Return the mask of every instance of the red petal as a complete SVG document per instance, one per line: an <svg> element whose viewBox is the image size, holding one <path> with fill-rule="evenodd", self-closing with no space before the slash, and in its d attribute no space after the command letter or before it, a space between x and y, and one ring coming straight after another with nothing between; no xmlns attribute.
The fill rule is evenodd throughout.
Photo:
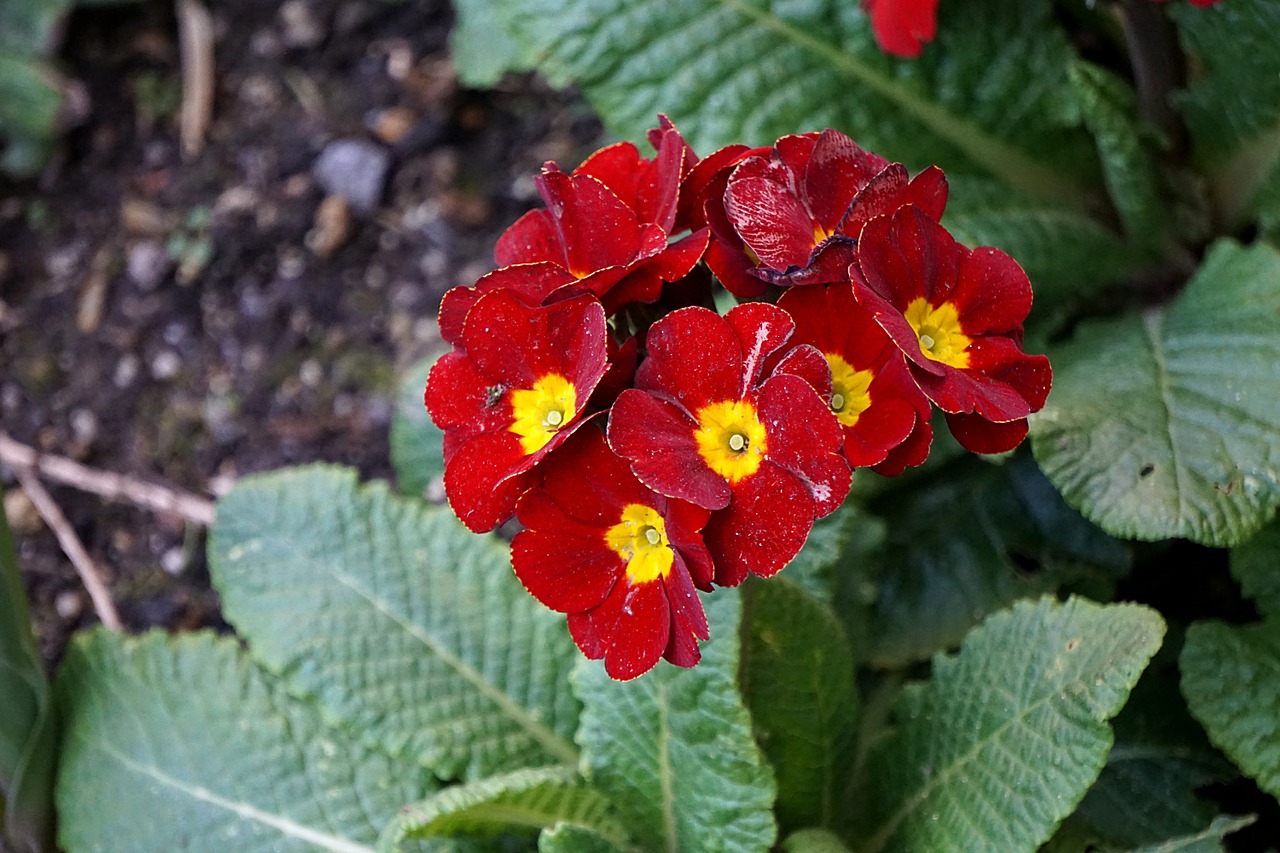
<svg viewBox="0 0 1280 853"><path fill-rule="evenodd" d="M610 449L602 433L593 426L580 430L551 456L544 474L544 487L568 517L601 530L618 523L623 509L630 504L643 504L661 511L665 508L666 500L641 484L632 473L627 462Z"/></svg>
<svg viewBox="0 0 1280 853"><path fill-rule="evenodd" d="M798 196L797 177L781 162L756 157L743 162L734 171L728 182L724 197L725 211L735 230L765 266L780 271L806 266L816 244L814 219Z"/></svg>
<svg viewBox="0 0 1280 853"><path fill-rule="evenodd" d="M951 298L959 313L960 324L966 335L1013 334L1021 336L1022 324L1031 309L1032 291L1028 277L1015 260L1000 250L989 247L980 247L972 251L962 251L960 271L957 284Z"/></svg>
<svg viewBox="0 0 1280 853"><path fill-rule="evenodd" d="M834 233L838 225L843 221L851 203L870 180L888 166L887 160L860 147L849 136L828 128L819 135L804 174L803 188L808 205L815 219L826 231Z"/></svg>
<svg viewBox="0 0 1280 853"><path fill-rule="evenodd" d="M711 470L699 454L694 435L696 423L674 405L636 389L629 389L622 392L611 411L608 429L608 443L615 453L629 461L631 469L641 482L664 496L689 501L707 509L719 509L729 504L730 490L725 479Z"/></svg>
<svg viewBox="0 0 1280 853"><path fill-rule="evenodd" d="M473 287L454 287L445 293L439 312L439 325L442 339L454 345L460 341L466 314L483 294L497 290L507 290L518 296L529 307L539 306L557 290L578 280L562 267L547 261L512 265L495 270L481 277Z"/></svg>
<svg viewBox="0 0 1280 853"><path fill-rule="evenodd" d="M556 170L545 172L535 180L552 215L565 251L568 269L579 278L606 267L624 265L635 258L642 242L642 227L634 212L598 180L588 175L571 176Z"/></svg>
<svg viewBox="0 0 1280 853"><path fill-rule="evenodd" d="M920 465L927 459L933 435L930 419L931 408L927 403L923 412L917 410L917 420L908 438L892 450L883 462L872 466L872 470L883 476L899 476L906 468Z"/></svg>
<svg viewBox="0 0 1280 853"><path fill-rule="evenodd" d="M666 647L670 633L670 615L669 606L660 582L654 582L633 586L624 581L616 585L604 602L597 608L580 613L570 614L568 621L571 634L587 657L604 658L606 671L613 679L626 680L639 676L653 667Z"/></svg>
<svg viewBox="0 0 1280 853"><path fill-rule="evenodd" d="M779 349L790 339L795 329L795 322L788 313L774 305L759 302L741 304L728 311L724 318L737 338L742 356L742 382L733 399L744 397L748 390L756 385L762 373L766 357Z"/></svg>
<svg viewBox="0 0 1280 853"><path fill-rule="evenodd" d="M1014 448L1025 438L1028 432L1028 424L1026 418L1002 423L993 423L975 414L947 413L946 418L949 429L958 442L964 447L972 452L988 454L1005 452Z"/></svg>
<svg viewBox="0 0 1280 853"><path fill-rule="evenodd" d="M808 488L793 475L766 461L755 475L740 481L734 489L732 502L724 509L713 514L703 534L716 566L715 583L722 586L736 586L750 573L768 577L778 572L800 551L812 526L814 515L813 501Z"/></svg>
<svg viewBox="0 0 1280 853"><path fill-rule="evenodd" d="M727 321L711 310L695 306L674 311L652 325L647 336L648 356L637 371L635 387L656 392L677 402L691 416L708 404L741 397L743 372L741 347L733 329Z"/></svg>
<svg viewBox="0 0 1280 853"><path fill-rule="evenodd" d="M825 356L815 347L809 344L798 344L789 350L771 371L770 375L788 374L802 378L818 393L819 397L829 401L832 393L832 378L829 364Z"/></svg>
<svg viewBox="0 0 1280 853"><path fill-rule="evenodd" d="M694 585L707 591L711 591L714 572L712 560L701 535L702 530L710 518L710 511L682 500L668 500L664 516L668 540L683 561Z"/></svg>
<svg viewBox="0 0 1280 853"><path fill-rule="evenodd" d="M697 230L709 224L703 209L709 202L722 209L722 197L729 170L747 156L757 153L763 149L749 149L746 145L735 144L720 149L696 162L682 180L676 220L669 233L678 233L683 230Z"/></svg>
<svg viewBox="0 0 1280 853"><path fill-rule="evenodd" d="M634 210L638 185L648 164L647 160L642 158L636 146L627 140L597 150L572 171L573 176L588 175L597 179L630 208Z"/></svg>
<svg viewBox="0 0 1280 853"><path fill-rule="evenodd" d="M565 613L587 610L602 603L626 569L622 558L607 546L599 529L581 524L565 514L545 490L535 489L525 494L518 503L518 516L521 522L530 528L517 533L512 542L512 564L517 577L533 596L550 609Z"/></svg>
<svg viewBox="0 0 1280 853"><path fill-rule="evenodd" d="M536 481L528 469L532 457L526 456L515 433L503 431L479 434L458 448L446 466L444 478L446 497L455 514L473 532L481 533L490 531L514 515L517 498Z"/></svg>
<svg viewBox="0 0 1280 853"><path fill-rule="evenodd" d="M936 10L937 0L864 0L872 25L876 40L884 52L901 57L910 58L918 56L921 52L923 44L932 41L936 33Z"/></svg>
<svg viewBox="0 0 1280 853"><path fill-rule="evenodd" d="M484 295L468 313L463 330L463 340L480 373L488 379L516 388L530 388L539 379L550 373L560 374L574 384L580 412L607 366L606 328L603 308L594 299L584 296L538 308L530 308L508 291L500 290Z"/></svg>
<svg viewBox="0 0 1280 853"><path fill-rule="evenodd" d="M505 399L505 388L498 387L494 394L489 393L495 384L479 373L474 363L464 352L454 351L440 357L430 370L424 396L424 402L433 421L440 429L448 431L464 427L471 433L494 429L504 428L511 422L510 408Z"/></svg>
<svg viewBox="0 0 1280 853"><path fill-rule="evenodd" d="M935 221L940 221L944 213L949 191L945 173L935 165L931 165L915 176L910 182L904 203L914 205Z"/></svg>
<svg viewBox="0 0 1280 853"><path fill-rule="evenodd" d="M758 392L757 407L760 419L766 426L768 441L767 460L788 471L805 483L812 496L817 517L823 517L838 508L848 493L852 481L849 466L839 453L844 441L844 433L830 407L805 380L795 376L775 375L764 384Z"/></svg>
<svg viewBox="0 0 1280 853"><path fill-rule="evenodd" d="M533 210L525 214L506 230L495 244L495 261L499 267L522 263L549 262L564 268L569 267L563 244L551 214L546 210Z"/></svg>
<svg viewBox="0 0 1280 853"><path fill-rule="evenodd" d="M671 614L669 639L662 656L676 666L692 667L700 661L700 653L697 640L709 638L709 628L703 607L690 581L688 573L677 557L673 570L663 583Z"/></svg>

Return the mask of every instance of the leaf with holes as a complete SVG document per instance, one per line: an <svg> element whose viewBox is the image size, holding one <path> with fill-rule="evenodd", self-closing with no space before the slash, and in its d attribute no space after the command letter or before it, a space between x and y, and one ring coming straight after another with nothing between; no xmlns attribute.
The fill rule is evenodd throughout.
<svg viewBox="0 0 1280 853"><path fill-rule="evenodd" d="M588 778L611 799L642 849L667 851L768 851L777 832L771 808L776 793L772 774L753 738L751 721L737 686L741 605L738 591L725 588L704 599L712 638L702 645L703 660L693 669L680 669L664 662L632 682L610 680L599 662L584 662L573 672L573 687L585 705L578 737Z"/></svg>
<svg viewBox="0 0 1280 853"><path fill-rule="evenodd" d="M1163 637L1164 623L1155 612L1137 605L1102 606L1076 598L1064 604L1045 598L1038 603L1021 602L989 619L967 637L956 657L936 657L930 682L909 687L899 698L895 733L873 749L865 773L866 806L863 816L861 851L1014 853L1034 851L1073 809L1101 771L1113 739L1106 721L1117 712Z"/></svg>
<svg viewBox="0 0 1280 853"><path fill-rule="evenodd" d="M1069 503L1114 536L1150 540L1184 537L1206 545L1227 546L1243 542L1271 519L1280 503L1280 352L1280 253L1264 244L1245 248L1226 240L1215 244L1198 272L1171 306L1083 328L1071 342L1051 353L1055 369L1054 388L1044 409L1030 420L1035 458Z"/></svg>
<svg viewBox="0 0 1280 853"><path fill-rule="evenodd" d="M245 656L235 640L204 633L170 637L156 632L133 639L99 630L75 638L59 675L57 689L66 724L58 777L59 841L67 852L124 853L314 851L369 853L381 828L407 800L420 798L436 785L425 770L361 745L353 734L325 726L313 704L292 697Z"/></svg>
<svg viewBox="0 0 1280 853"><path fill-rule="evenodd" d="M580 657L560 616L540 606L513 577L504 542L468 533L448 510L398 496L381 484L358 486L354 471L314 465L245 479L220 501L210 543L210 569L228 620L247 638L252 653L272 671L284 674L296 690L316 697L328 713L397 753L406 749L443 778L471 778L538 764L577 763L572 739L580 707L567 687L568 670Z"/></svg>

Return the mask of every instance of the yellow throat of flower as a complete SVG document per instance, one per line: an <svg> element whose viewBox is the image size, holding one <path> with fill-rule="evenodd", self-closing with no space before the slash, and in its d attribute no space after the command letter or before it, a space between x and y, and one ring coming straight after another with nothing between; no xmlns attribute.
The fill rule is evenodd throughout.
<svg viewBox="0 0 1280 853"><path fill-rule="evenodd" d="M696 413L698 425L695 435L699 454L712 470L733 484L756 473L767 452L766 432L751 404L745 401L728 400L705 406Z"/></svg>
<svg viewBox="0 0 1280 853"><path fill-rule="evenodd" d="M620 521L605 532L606 545L625 561L628 578L632 584L644 584L668 575L675 557L666 537L664 520L654 508L641 504L628 504L622 511Z"/></svg>
<svg viewBox="0 0 1280 853"><path fill-rule="evenodd" d="M955 306L948 301L936 306L931 306L924 297L919 297L910 303L905 312L905 318L917 335L922 352L928 358L956 368L968 368L969 356L967 349L971 343L971 338L963 334Z"/></svg>
<svg viewBox="0 0 1280 853"><path fill-rule="evenodd" d="M550 373L538 379L532 388L512 391L511 399L514 420L509 429L519 437L522 448L526 455L532 454L544 447L558 431L572 421L576 413L576 389L569 380L558 374Z"/></svg>
<svg viewBox="0 0 1280 853"><path fill-rule="evenodd" d="M842 426L851 427L857 424L860 416L871 404L869 387L875 375L870 370L856 370L838 354L826 353L825 357L830 367L832 378L832 391L830 405Z"/></svg>

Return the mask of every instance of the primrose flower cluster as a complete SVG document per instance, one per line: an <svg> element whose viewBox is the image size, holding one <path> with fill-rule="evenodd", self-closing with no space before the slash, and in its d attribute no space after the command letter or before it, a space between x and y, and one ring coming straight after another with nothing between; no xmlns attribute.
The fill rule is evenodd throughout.
<svg viewBox="0 0 1280 853"><path fill-rule="evenodd" d="M960 444L981 454L1010 450L1027 435L1027 416L1043 406L1051 381L1048 359L1022 352L1022 324L1031 306L1031 286L1019 265L997 249L960 246L940 223L947 198L946 177L934 166L914 176L833 130L782 137L769 149L731 145L700 159L665 116L649 134L652 158L627 141L599 150L569 174L548 162L536 182L546 206L522 216L496 243L497 270L444 296L439 329L452 348L430 371L424 402L444 434L445 490L452 509L471 531L487 532L515 517L521 525L511 544L514 572L544 605L565 614L576 644L617 679L635 678L663 657L681 667L695 664L709 628L698 593L777 573L799 552L815 521L834 511L847 496L854 468L895 475L926 460L932 438L930 417L935 406ZM714 310L719 285L739 303L722 315Z"/></svg>

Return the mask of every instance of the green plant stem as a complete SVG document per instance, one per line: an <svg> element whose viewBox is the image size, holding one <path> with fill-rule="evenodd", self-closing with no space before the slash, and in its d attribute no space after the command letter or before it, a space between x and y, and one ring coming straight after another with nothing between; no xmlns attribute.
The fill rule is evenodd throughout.
<svg viewBox="0 0 1280 853"><path fill-rule="evenodd" d="M1185 67L1172 25L1162 8L1146 0L1122 0L1121 6L1123 30L1127 41L1141 119L1161 131L1171 143L1175 154L1185 154L1187 134L1180 116L1171 103L1171 93L1182 85L1185 75Z"/></svg>

